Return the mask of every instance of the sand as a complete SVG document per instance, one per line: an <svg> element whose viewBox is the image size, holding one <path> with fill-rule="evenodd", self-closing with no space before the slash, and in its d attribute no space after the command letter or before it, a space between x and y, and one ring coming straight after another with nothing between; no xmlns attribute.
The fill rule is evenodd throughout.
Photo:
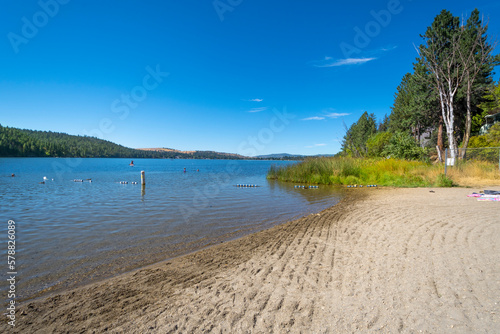
<svg viewBox="0 0 500 334"><path fill-rule="evenodd" d="M480 188L427 189L352 189L349 196L337 206L267 230L100 282L35 300L24 302L17 311L17 322L14 330L2 321L0 332L35 333L220 333L361 333L366 332L389 333L500 333L500 202L480 202L465 196Z"/></svg>

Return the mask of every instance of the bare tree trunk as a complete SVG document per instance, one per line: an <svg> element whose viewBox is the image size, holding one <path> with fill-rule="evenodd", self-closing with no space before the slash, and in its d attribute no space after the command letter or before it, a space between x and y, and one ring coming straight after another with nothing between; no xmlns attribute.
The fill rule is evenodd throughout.
<svg viewBox="0 0 500 334"><path fill-rule="evenodd" d="M450 95L448 108L449 112L449 129L447 128L448 141L450 150L450 156L453 160L454 161L458 154L458 147L455 135L454 134L454 116L455 118L454 109L454 96L458 88L458 87L452 89L451 83L449 86L450 91Z"/></svg>
<svg viewBox="0 0 500 334"><path fill-rule="evenodd" d="M458 153L455 135L454 108L454 98L460 86L464 79L464 74L463 70L457 63L459 45L457 36L452 39L452 48L446 53L442 53L445 58L439 61L436 55L442 52L433 43L430 49L424 49L424 60L426 65L433 74L435 86L439 94L439 98L443 122L446 128L448 140L448 146L450 150L450 158L455 159Z"/></svg>
<svg viewBox="0 0 500 334"><path fill-rule="evenodd" d="M448 140L448 145L450 152L450 158L454 160L457 155L457 148L456 141L454 133L454 96L459 86L453 87L451 79L447 79L448 86L447 89L441 84L439 75L437 75L437 86L438 86L442 115L447 134Z"/></svg>
<svg viewBox="0 0 500 334"><path fill-rule="evenodd" d="M471 79L467 80L466 106L467 110L466 115L466 120L464 137L463 142L463 149L461 153L460 158L463 159L467 148L470 137L471 132L472 118L471 113L472 115L471 108L472 108L471 103L472 88L472 84Z"/></svg>
<svg viewBox="0 0 500 334"><path fill-rule="evenodd" d="M439 155L440 159L442 157L444 152L443 133L443 119L442 115L440 115L439 120L438 134L437 141L437 146L439 151ZM441 160L442 163L445 160Z"/></svg>
<svg viewBox="0 0 500 334"><path fill-rule="evenodd" d="M439 147L440 146L436 146L438 157L439 162L443 162L442 154Z"/></svg>

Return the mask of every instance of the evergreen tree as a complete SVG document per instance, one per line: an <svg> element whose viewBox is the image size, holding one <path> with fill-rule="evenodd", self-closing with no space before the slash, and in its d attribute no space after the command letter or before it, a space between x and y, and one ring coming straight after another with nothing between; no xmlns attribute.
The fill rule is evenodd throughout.
<svg viewBox="0 0 500 334"><path fill-rule="evenodd" d="M420 138L421 134L431 127L437 127L436 117L437 105L437 96L434 91L429 89L428 82L428 75L421 62L417 62L414 66L415 74L408 73L404 76L400 85L398 86L390 117L389 128L391 132L412 132L417 142Z"/></svg>
<svg viewBox="0 0 500 334"><path fill-rule="evenodd" d="M479 11L476 8L471 14L465 25L461 27L462 30L459 41L460 45L459 51L460 57L460 62L465 75L465 83L463 89L465 97L465 122L463 134L463 148L467 148L472 128L472 117L479 113L479 108L475 107L481 102L480 100L485 93L487 89L492 83L491 77L494 66L498 64L498 58L491 55L493 48L487 41L487 25L483 25L479 15Z"/></svg>
<svg viewBox="0 0 500 334"><path fill-rule="evenodd" d="M378 132L384 132L388 131L389 127L390 118L389 117L387 114L385 114L383 119L380 123L378 127Z"/></svg>
<svg viewBox="0 0 500 334"><path fill-rule="evenodd" d="M361 157L366 156L368 151L366 144L369 138L377 132L376 119L374 114L369 114L365 111L355 124L354 123L348 130L347 128L346 134L343 139L342 148L343 153L347 155L351 155L357 157Z"/></svg>

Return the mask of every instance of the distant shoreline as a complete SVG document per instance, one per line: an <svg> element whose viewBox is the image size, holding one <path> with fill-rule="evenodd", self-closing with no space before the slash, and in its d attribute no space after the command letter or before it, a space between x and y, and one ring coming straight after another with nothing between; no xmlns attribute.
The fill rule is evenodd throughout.
<svg viewBox="0 0 500 334"><path fill-rule="evenodd" d="M129 159L138 160L142 159L149 160L147 159L158 160L218 160L251 161L255 160L256 161L302 161L303 159L292 157L290 159L284 158L256 158L250 157L238 159L226 158L201 158L197 157L187 158L180 158L172 157L174 158L164 157L152 157L148 158L136 157L70 157L48 156L0 156L0 158L40 158L44 159L46 158L69 159Z"/></svg>
<svg viewBox="0 0 500 334"><path fill-rule="evenodd" d="M260 160L259 156L255 157L249 157L238 154L210 151L200 151L196 150L188 151L184 151L168 148L150 148L136 149L127 147L105 140L95 137L71 135L64 133L13 128L0 126L0 134L4 140L0 142L0 157L45 157L94 158L121 158L132 159L149 158L186 159L229 159ZM304 158L298 155L284 154L278 154L283 156L276 160L300 160ZM272 154L268 158L273 159Z"/></svg>

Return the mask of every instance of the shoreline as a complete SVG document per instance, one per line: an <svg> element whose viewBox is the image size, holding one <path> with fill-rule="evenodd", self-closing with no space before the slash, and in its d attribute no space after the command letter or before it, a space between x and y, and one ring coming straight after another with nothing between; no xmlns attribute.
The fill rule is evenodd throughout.
<svg viewBox="0 0 500 334"><path fill-rule="evenodd" d="M317 215L319 213L311 213L301 217L298 215L290 220L284 221L276 221L272 223L257 223L243 226L238 230L231 231L221 235L208 239L209 241L204 243L205 238L188 243L189 247L184 247L179 251L168 257L139 266L132 266L127 270L108 276L101 277L97 279L75 284L71 286L63 283L59 285L42 290L18 300L18 305L22 306L28 303L46 299L72 291L86 288L95 285L99 285L104 282L145 270L180 260L185 257L193 256L197 253L206 251L214 247L225 247L231 243L237 243L242 239L251 237L257 234L264 233L267 231L272 230L281 226L309 216ZM326 211L341 204L347 196L345 194L337 203L321 211ZM351 198L358 198L363 197L358 195L354 196L350 195ZM232 248L238 248L237 245Z"/></svg>
<svg viewBox="0 0 500 334"><path fill-rule="evenodd" d="M351 191L340 203L323 211L230 241L71 290L23 302L17 311L15 332L135 332L139 333L228 331L233 332L283 332L323 332L418 331L441 332L456 329L468 332L494 332L500 330L500 322L495 314L500 313L500 284L498 277L500 258L500 223L498 219L499 205L494 202L482 203L465 196L480 189L466 188L381 188ZM12 331L4 321L0 327Z"/></svg>
<svg viewBox="0 0 500 334"><path fill-rule="evenodd" d="M337 196L330 195L337 190L326 187L314 192L291 190L290 184L283 184L264 178L270 162L193 161L188 163L180 161L164 162L151 160L134 162L148 173L148 185L144 192L140 186L119 184L120 179L130 182L140 181L140 171L129 167L130 160L116 159L92 159L77 165L64 163L66 170L55 159L49 158L42 161L4 159L5 169L14 171L18 177L9 177L1 193L10 205L0 208L3 216L17 221L19 228L18 266L17 300L22 301L70 289L195 251L222 240L234 239L311 212L316 212L335 204ZM255 183L263 186L255 189L240 189L232 186L238 183ZM74 179L93 179L92 183L75 183ZM6 296L7 284L0 284L0 292ZM47 178L47 183L42 185L38 181ZM188 172L184 174L183 167L187 167ZM200 167L202 172L193 172Z"/></svg>
<svg viewBox="0 0 500 334"><path fill-rule="evenodd" d="M173 244L161 253L155 250L154 254L149 253L150 258L147 259L147 263L138 265L136 261L132 261L126 262L119 272L112 273L105 267L110 265L105 263L96 268L92 267L87 273L87 278L80 275L73 275L68 278L61 279L58 283L46 288L34 292L21 297L17 300L19 304L40 299L47 298L53 295L76 289L111 279L153 266L185 256L225 243L235 241L250 235L270 229L274 227L300 218L305 213L300 213L287 220L278 218L259 221L258 223L243 224L238 226L238 229L230 229L222 234L203 236L198 239L187 242L180 242ZM104 269L107 273L95 274L98 269ZM340 202L342 197L340 197L337 203L331 206L335 206ZM331 196L336 198L341 195L336 194ZM170 245L166 240L165 244ZM93 276L89 279L88 276Z"/></svg>

